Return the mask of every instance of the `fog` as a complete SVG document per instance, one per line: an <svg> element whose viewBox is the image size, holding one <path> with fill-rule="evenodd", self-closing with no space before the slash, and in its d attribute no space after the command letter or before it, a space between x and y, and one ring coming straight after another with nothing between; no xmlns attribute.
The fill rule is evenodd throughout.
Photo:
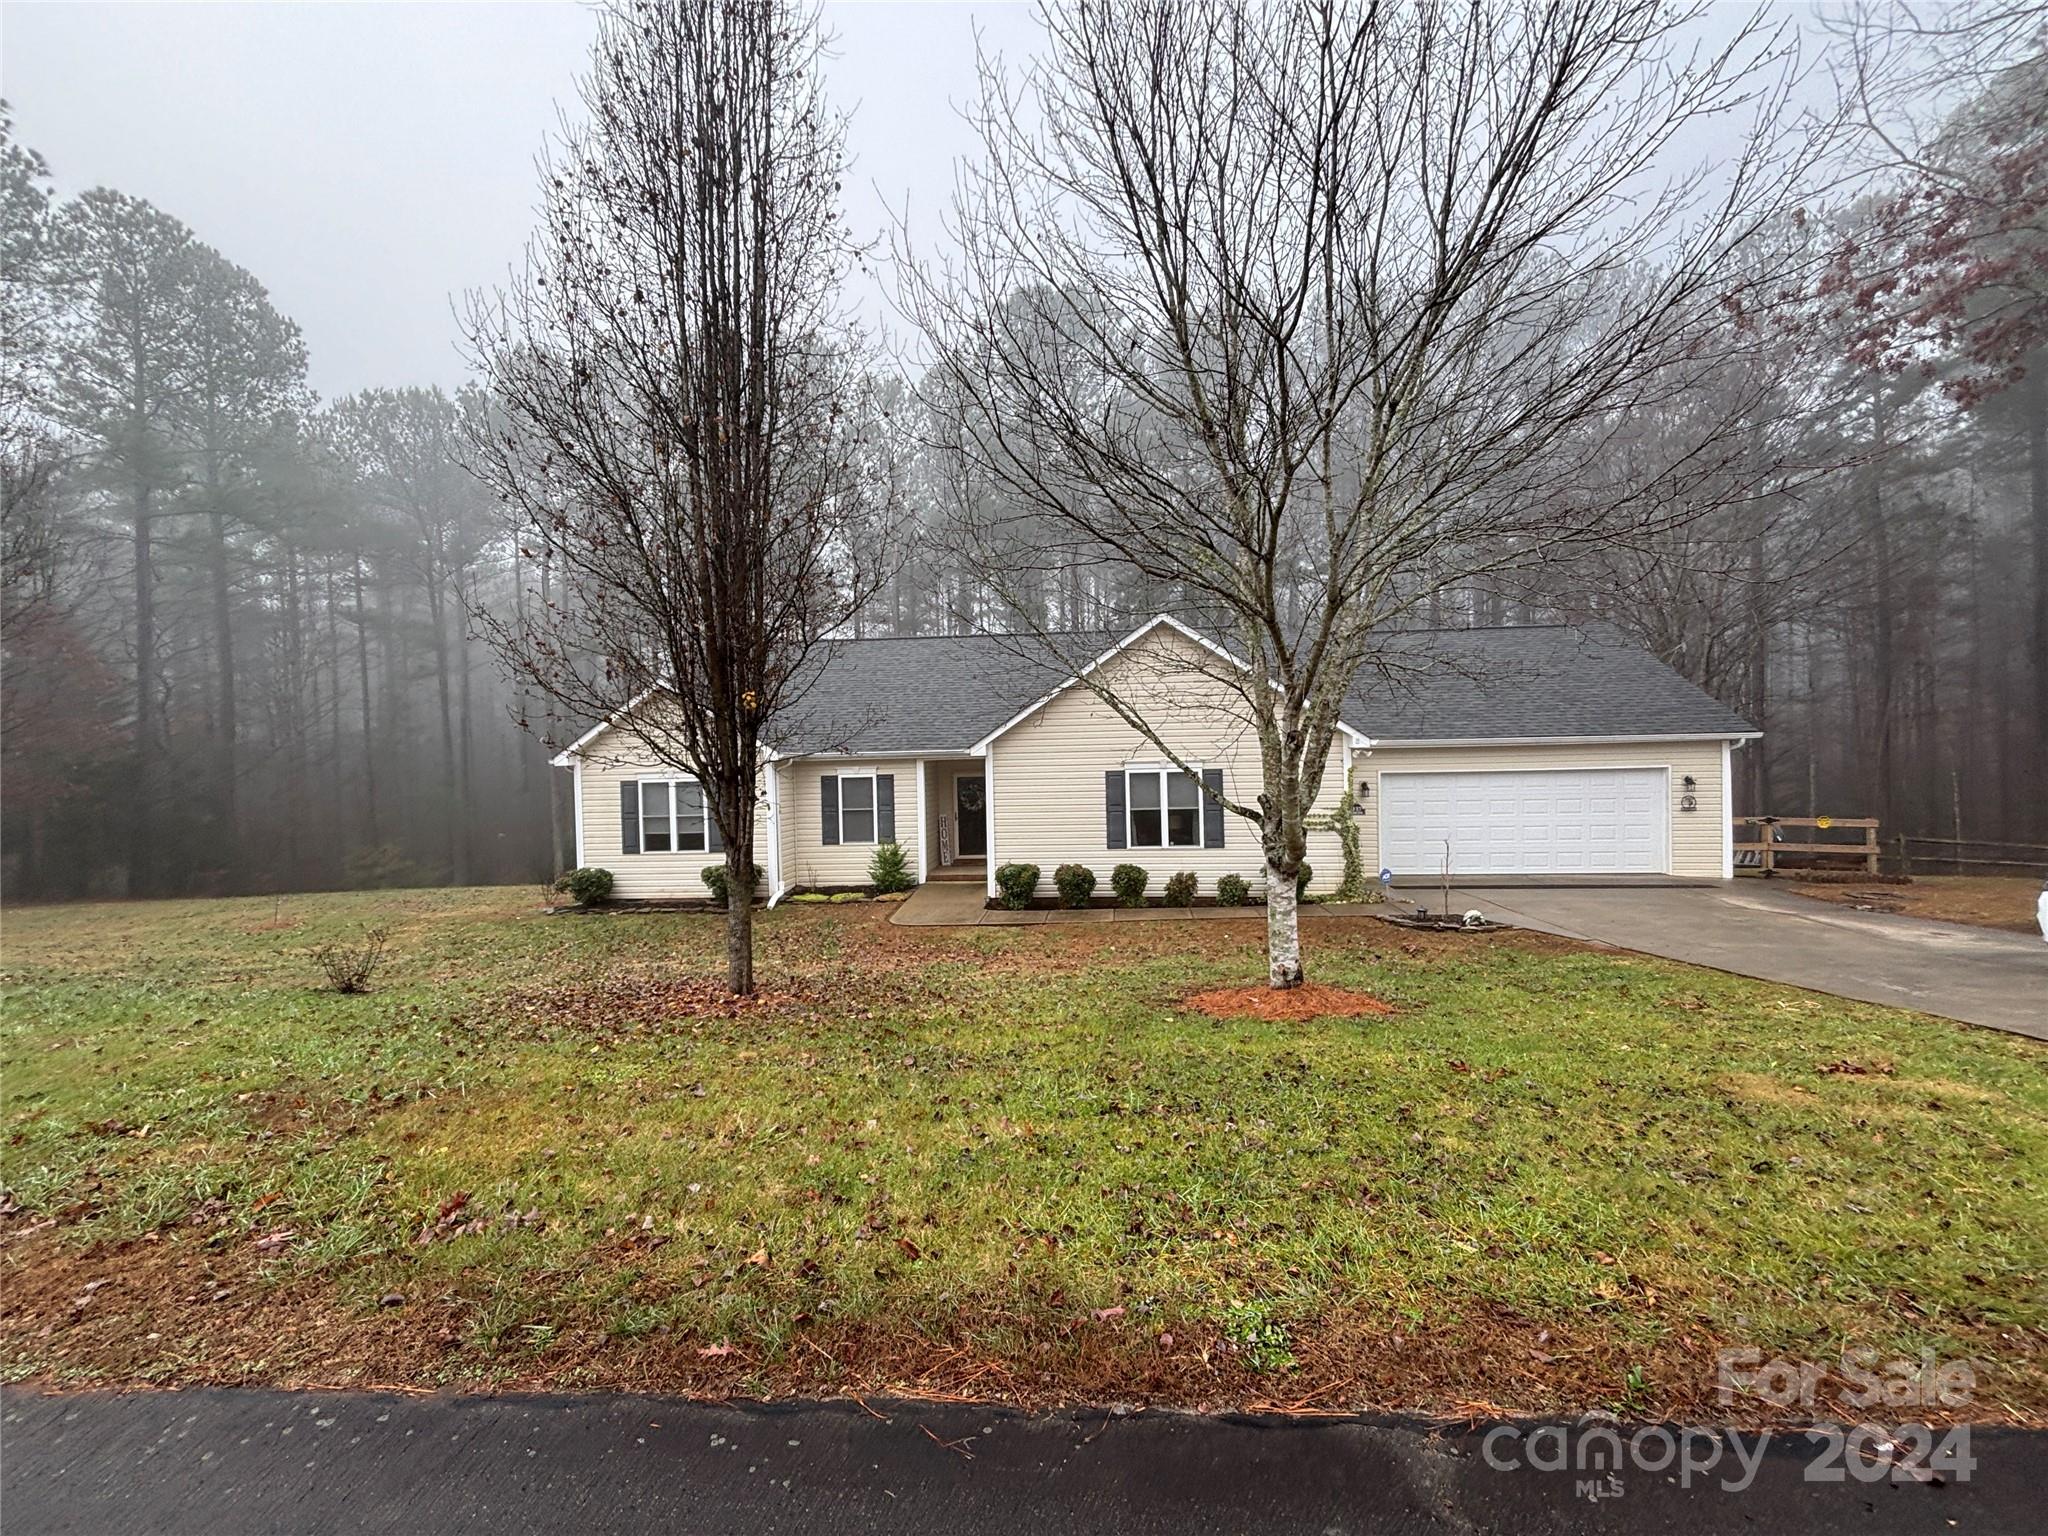
<svg viewBox="0 0 2048 1536"><path fill-rule="evenodd" d="M532 232L536 152L574 99L595 22L587 6L543 0L524 4L10 4L0 7L0 92L16 112L16 134L46 157L60 195L104 184L147 199L264 280L274 303L306 332L311 386L326 398L376 386L457 386L467 378L451 298L499 281ZM835 3L823 9L835 41L827 79L836 104L854 115L855 174L846 194L852 227L882 241L894 213L933 233L959 157L973 146L958 109L972 92L976 44L1010 56L1030 51L1039 33L1028 4ZM850 297L873 326L891 323L890 284L870 274Z"/></svg>

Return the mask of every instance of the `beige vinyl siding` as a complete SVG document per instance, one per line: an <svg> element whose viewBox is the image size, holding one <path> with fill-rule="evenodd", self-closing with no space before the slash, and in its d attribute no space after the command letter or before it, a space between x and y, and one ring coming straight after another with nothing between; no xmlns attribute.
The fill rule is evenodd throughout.
<svg viewBox="0 0 2048 1536"><path fill-rule="evenodd" d="M778 764L783 844L783 880L791 887L846 886L867 884L875 843L824 845L821 815L820 778L841 772L894 774L895 830L913 875L918 862L917 761L914 757L849 761L796 759Z"/></svg>
<svg viewBox="0 0 2048 1536"><path fill-rule="evenodd" d="M1254 825L1228 812L1224 818L1225 847L1111 849L1107 842L1104 778L1108 770L1163 762L1158 749L1084 685L1076 684L990 744L993 857L997 864L1026 861L1040 866L1039 895L1052 895L1054 869L1066 861L1088 865L1098 876L1098 893L1107 894L1110 870L1119 863L1137 863L1151 874L1151 895L1177 870L1195 871L1201 896L1213 895L1217 878L1232 872L1261 887L1264 862ZM1253 804L1264 784L1257 738L1246 716L1246 703L1229 685L1209 674L1225 664L1179 635L1157 632L1110 663L1113 688L1189 762L1223 771L1225 797L1242 804ZM1316 830L1308 836L1313 891L1328 891L1342 878L1341 848L1334 831ZM1325 816L1343 799L1342 741L1333 746L1315 812Z"/></svg>
<svg viewBox="0 0 2048 1536"><path fill-rule="evenodd" d="M706 865L722 862L724 854L701 851L626 854L621 851L620 783L629 779L676 777L674 769L659 764L629 733L611 729L592 742L581 761L581 817L582 863L610 870L614 877L613 898L623 900L669 900L702 898L709 895L699 873ZM767 869L770 858L765 778L754 818L755 862Z"/></svg>
<svg viewBox="0 0 2048 1536"><path fill-rule="evenodd" d="M1363 860L1368 871L1376 875L1381 866L1379 812L1383 799L1378 779L1382 772L1466 772L1558 769L1669 768L1668 845L1672 875L1719 879L1723 873L1723 826L1728 812L1722 768L1722 739L1602 744L1375 748L1355 759L1356 778L1373 790L1359 822ZM1686 774L1694 776L1697 809L1687 812L1679 808Z"/></svg>

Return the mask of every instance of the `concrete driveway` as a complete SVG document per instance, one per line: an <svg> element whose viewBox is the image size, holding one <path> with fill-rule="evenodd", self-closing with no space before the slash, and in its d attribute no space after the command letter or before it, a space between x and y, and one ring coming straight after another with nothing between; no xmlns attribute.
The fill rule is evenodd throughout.
<svg viewBox="0 0 2048 1536"><path fill-rule="evenodd" d="M1857 912L1788 893L1758 881L1741 880L1679 887L1576 888L1453 888L1453 910L1479 909L1487 915L1522 926L1838 995L2048 1039L2048 945L2038 937L1892 915ZM1436 893L1403 890L1396 895L1438 904Z"/></svg>

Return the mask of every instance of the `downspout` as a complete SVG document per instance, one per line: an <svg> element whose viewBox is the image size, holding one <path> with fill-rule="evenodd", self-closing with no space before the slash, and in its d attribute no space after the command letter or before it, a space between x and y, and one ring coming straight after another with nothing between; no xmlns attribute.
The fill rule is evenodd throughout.
<svg viewBox="0 0 2048 1536"><path fill-rule="evenodd" d="M572 761L572 782L575 854L575 867L580 868L586 867L585 847L585 831L583 809L583 758L579 753Z"/></svg>
<svg viewBox="0 0 2048 1536"><path fill-rule="evenodd" d="M1722 879L1734 880L1734 865L1732 799L1732 751L1736 742L1724 739L1721 752L1721 778L1720 793L1721 813Z"/></svg>

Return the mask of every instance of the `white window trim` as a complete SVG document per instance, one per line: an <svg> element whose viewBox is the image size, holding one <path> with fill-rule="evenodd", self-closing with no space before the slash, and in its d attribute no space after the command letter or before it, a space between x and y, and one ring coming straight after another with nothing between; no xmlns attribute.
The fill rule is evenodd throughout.
<svg viewBox="0 0 2048 1536"><path fill-rule="evenodd" d="M677 846L679 839L675 809L675 787L686 784L697 787L702 795L703 789L702 780L693 775L665 775L635 778L639 800L641 856L709 852L709 835L711 828L711 814L707 794L703 799L704 831L702 848L684 848ZM651 784L665 784L669 786L669 806L668 815L670 848L663 850L651 850L647 848L646 787Z"/></svg>
<svg viewBox="0 0 2048 1536"><path fill-rule="evenodd" d="M873 769L836 773L830 776L834 782L834 798L840 845L847 846L879 846L881 842L878 797L878 773ZM853 839L847 835L846 814L843 791L847 779L867 779L870 783L870 808L872 835L864 839Z"/></svg>
<svg viewBox="0 0 2048 1536"><path fill-rule="evenodd" d="M1185 844L1168 842L1168 799L1167 776L1187 772L1178 765L1170 763L1130 763L1122 767L1125 780L1126 849L1141 849L1165 852L1175 849L1200 849L1205 846L1204 831L1204 801L1206 794L1202 784L1203 765L1193 765L1192 777L1196 790L1194 841ZM1158 776L1160 783L1160 813L1162 842L1155 845L1136 844L1134 832L1134 799L1131 792L1131 778L1135 776Z"/></svg>

